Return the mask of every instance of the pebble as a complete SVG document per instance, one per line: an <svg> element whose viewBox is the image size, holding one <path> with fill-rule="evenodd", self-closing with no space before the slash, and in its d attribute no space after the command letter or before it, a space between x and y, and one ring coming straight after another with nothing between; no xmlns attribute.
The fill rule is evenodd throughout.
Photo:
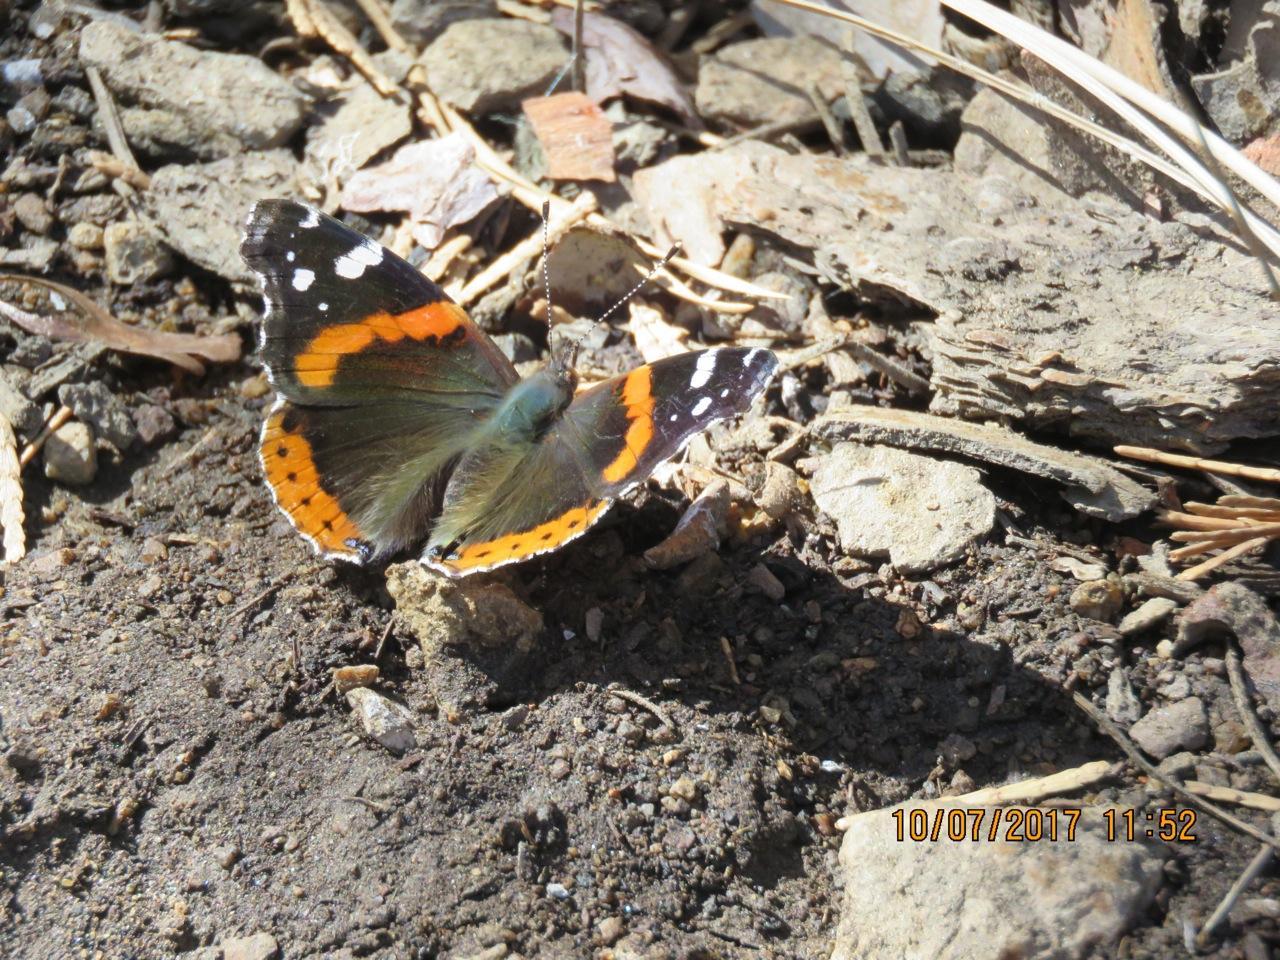
<svg viewBox="0 0 1280 960"><path fill-rule="evenodd" d="M127 451L138 440L138 433L126 407L99 379L86 384L63 384L58 390L58 399L64 405L70 407L77 419L90 425L97 437L104 439L121 451Z"/></svg>
<svg viewBox="0 0 1280 960"><path fill-rule="evenodd" d="M23 193L14 198L12 205L12 210L17 218L27 230L43 235L48 233L54 223L54 219L44 198L36 194L30 193Z"/></svg>
<svg viewBox="0 0 1280 960"><path fill-rule="evenodd" d="M699 793L697 786L690 777L681 777L672 783L668 791L671 796L692 803L698 799Z"/></svg>
<svg viewBox="0 0 1280 960"><path fill-rule="evenodd" d="M762 563L757 563L749 572L746 579L749 585L775 603L781 601L785 597L786 589L780 580Z"/></svg>
<svg viewBox="0 0 1280 960"><path fill-rule="evenodd" d="M523 99L543 93L565 64L568 53L563 39L553 27L521 20L486 18L453 23L423 51L420 61L426 68L428 84L432 92L448 103L472 114L483 114L506 109L517 109ZM494 57L494 51L502 51L502 56Z"/></svg>
<svg viewBox="0 0 1280 960"><path fill-rule="evenodd" d="M1205 746L1210 740L1209 722L1203 702L1197 696L1188 698L1150 711L1130 728L1129 735L1140 748L1158 760L1166 758L1181 750L1196 750Z"/></svg>
<svg viewBox="0 0 1280 960"><path fill-rule="evenodd" d="M449 25L466 19L496 18L499 14L495 0L394 0L390 13L393 26L407 39L420 48L428 44L441 34Z"/></svg>
<svg viewBox="0 0 1280 960"><path fill-rule="evenodd" d="M730 504L730 491L726 481L718 480L705 489L689 506L672 532L659 543L645 551L644 558L650 569L663 570L680 566L716 550L725 531Z"/></svg>
<svg viewBox="0 0 1280 960"><path fill-rule="evenodd" d="M1129 637L1142 633L1161 624L1179 607L1175 600L1161 597L1153 597L1122 618L1117 629L1122 636Z"/></svg>
<svg viewBox="0 0 1280 960"><path fill-rule="evenodd" d="M332 673L332 677L335 689L339 694L344 694L353 689L364 687L371 687L378 680L380 671L376 665L368 664L360 664L335 668Z"/></svg>
<svg viewBox="0 0 1280 960"><path fill-rule="evenodd" d="M775 520L783 520L801 507L804 501L804 495L801 488L799 474L784 464L771 461L765 464L766 471L764 484L756 498L756 503L766 515Z"/></svg>
<svg viewBox="0 0 1280 960"><path fill-rule="evenodd" d="M173 267L173 259L167 247L151 230L137 221L126 221L111 224L104 230L103 241L107 277L113 284L128 285L153 280L167 273Z"/></svg>
<svg viewBox="0 0 1280 960"><path fill-rule="evenodd" d="M277 941L270 933L258 932L246 937L225 939L221 943L223 960L274 960L279 954L279 947Z"/></svg>
<svg viewBox="0 0 1280 960"><path fill-rule="evenodd" d="M551 882L546 885L546 892L548 896L558 900L567 900L570 896L570 892L563 884L556 882Z"/></svg>
<svg viewBox="0 0 1280 960"><path fill-rule="evenodd" d="M1123 593L1120 582L1115 578L1108 578L1089 581L1081 584L1072 592L1069 602L1072 610L1082 617L1109 623L1119 612L1123 605Z"/></svg>
<svg viewBox="0 0 1280 960"><path fill-rule="evenodd" d="M58 428L47 440L43 449L45 474L48 479L67 485L87 485L95 479L97 468L97 455L92 432L88 426L76 421L71 421Z"/></svg>
<svg viewBox="0 0 1280 960"><path fill-rule="evenodd" d="M625 924L621 917L611 916L601 921L597 927L597 935L599 942L606 946L610 946L623 936L625 932Z"/></svg>
<svg viewBox="0 0 1280 960"><path fill-rule="evenodd" d="M152 564L167 560L169 553L167 545L161 540L149 536L143 543L139 551L139 558L143 563Z"/></svg>
<svg viewBox="0 0 1280 960"><path fill-rule="evenodd" d="M599 642L602 636L602 632L604 620L604 612L598 607L592 607L586 611L584 618L584 626L586 635L591 642Z"/></svg>
<svg viewBox="0 0 1280 960"><path fill-rule="evenodd" d="M1141 717L1142 707L1123 669L1117 666L1108 677L1108 687L1105 705L1106 712L1109 718L1118 723L1126 725L1133 724Z"/></svg>
<svg viewBox="0 0 1280 960"><path fill-rule="evenodd" d="M366 687L357 687L347 691L346 696L367 734L391 752L401 754L415 748L418 744L413 728L413 716L407 708Z"/></svg>
<svg viewBox="0 0 1280 960"><path fill-rule="evenodd" d="M102 250L104 245L104 231L102 227L92 223L83 221L73 224L69 229L67 235L68 242L77 249L92 251Z"/></svg>
<svg viewBox="0 0 1280 960"><path fill-rule="evenodd" d="M153 404L145 404L138 407L133 413L133 418L140 441L148 447L172 438L177 433L175 420L164 407Z"/></svg>

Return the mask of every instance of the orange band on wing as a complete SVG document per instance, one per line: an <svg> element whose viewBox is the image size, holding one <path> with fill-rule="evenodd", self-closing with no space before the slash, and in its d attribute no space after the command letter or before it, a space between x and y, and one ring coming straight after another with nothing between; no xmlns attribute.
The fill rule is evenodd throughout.
<svg viewBox="0 0 1280 960"><path fill-rule="evenodd" d="M462 327L466 316L461 308L449 301L440 301L399 314L375 313L356 323L335 325L322 330L295 359L294 366L299 382L308 387L324 387L332 384L342 357L364 350L377 340L394 343L407 336L415 340L431 338L442 340Z"/></svg>
<svg viewBox="0 0 1280 960"><path fill-rule="evenodd" d="M264 428L261 446L261 456L266 478L274 491L278 505L290 518L299 531L314 541L322 550L356 557L360 552L349 542L363 539L360 530L341 508L336 499L322 488L310 445L304 437L288 429L284 422L287 411L277 410L269 415Z"/></svg>
<svg viewBox="0 0 1280 960"><path fill-rule="evenodd" d="M631 372L624 381L621 397L629 424L624 439L624 446L615 459L604 468L602 475L605 480L611 483L622 480L636 468L639 457L652 439L654 430L653 425L654 398L652 392L652 374L650 365L644 365Z"/></svg>
<svg viewBox="0 0 1280 960"><path fill-rule="evenodd" d="M435 562L454 571L464 572L478 568L487 568L522 559L551 550L583 533L610 505L610 501L600 501L572 509L559 516L526 531L515 533L493 540L471 544L462 549L456 557L442 558Z"/></svg>

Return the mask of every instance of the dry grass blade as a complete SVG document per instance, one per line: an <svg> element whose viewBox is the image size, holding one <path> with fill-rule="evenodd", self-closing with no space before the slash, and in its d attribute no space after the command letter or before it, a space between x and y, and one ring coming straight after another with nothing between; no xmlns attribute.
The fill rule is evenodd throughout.
<svg viewBox="0 0 1280 960"><path fill-rule="evenodd" d="M286 0L286 10L298 33L304 37L322 39L336 52L349 59L359 72L385 97L393 97L400 93L400 88L380 69L360 43L326 6L322 0Z"/></svg>
<svg viewBox="0 0 1280 960"><path fill-rule="evenodd" d="M1223 507L1235 507L1260 509L1270 511L1280 511L1280 498L1259 497L1235 494L1231 494L1220 497L1217 505Z"/></svg>
<svg viewBox="0 0 1280 960"><path fill-rule="evenodd" d="M205 369L202 359L212 362L231 362L239 359L242 344L239 337L233 334L210 336L170 333L128 326L117 320L93 300L75 289L50 280L19 274L0 273L0 280L34 284L51 290L78 308L78 313L47 317L30 313L0 301L0 314L29 332L55 339L73 342L95 342L119 351L162 359L196 374L203 374Z"/></svg>
<svg viewBox="0 0 1280 960"><path fill-rule="evenodd" d="M1227 549L1222 553L1210 559L1180 572L1175 579L1194 581L1238 558L1266 545L1270 539L1263 537L1245 541Z"/></svg>
<svg viewBox="0 0 1280 960"><path fill-rule="evenodd" d="M1174 454L1154 449L1127 445L1118 445L1113 448L1116 454L1132 459L1174 467L1178 467L1261 482L1280 483L1280 469L1257 467L1178 454Z"/></svg>
<svg viewBox="0 0 1280 960"><path fill-rule="evenodd" d="M1238 527L1227 530L1213 530L1209 531L1197 530L1177 531L1170 535L1170 539L1184 543L1198 543L1211 542L1223 545L1229 545L1256 538L1272 538L1280 536L1280 523L1273 523Z"/></svg>
<svg viewBox="0 0 1280 960"><path fill-rule="evenodd" d="M1183 507L1186 512L1197 516L1221 518L1239 518L1280 521L1280 508L1268 509L1253 507L1234 506L1221 502L1232 498L1224 497L1218 504L1214 505L1192 502L1183 503Z"/></svg>
<svg viewBox="0 0 1280 960"><path fill-rule="evenodd" d="M356 2L387 45L392 49L404 52L412 52L412 47L395 28L392 23L390 13L382 0L356 0Z"/></svg>
<svg viewBox="0 0 1280 960"><path fill-rule="evenodd" d="M16 438L9 420L0 413L0 524L3 528L4 563L7 565L22 559L26 552L24 524L23 493L21 481L21 469L18 458Z"/></svg>

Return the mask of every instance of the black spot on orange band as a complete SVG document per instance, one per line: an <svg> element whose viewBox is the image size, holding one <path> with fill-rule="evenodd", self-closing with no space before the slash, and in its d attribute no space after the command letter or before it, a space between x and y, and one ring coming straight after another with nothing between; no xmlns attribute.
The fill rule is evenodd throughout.
<svg viewBox="0 0 1280 960"><path fill-rule="evenodd" d="M568 510L563 514L527 530L517 532L492 540L469 544L454 557L441 557L432 561L453 572L462 573L524 559L533 555L551 550L581 533L609 507L610 501L594 502Z"/></svg>

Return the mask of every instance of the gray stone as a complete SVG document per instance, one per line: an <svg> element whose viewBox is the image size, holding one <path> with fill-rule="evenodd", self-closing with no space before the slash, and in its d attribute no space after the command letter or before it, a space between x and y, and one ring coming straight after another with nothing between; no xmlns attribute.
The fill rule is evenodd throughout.
<svg viewBox="0 0 1280 960"><path fill-rule="evenodd" d="M134 411L133 417L139 439L145 446L151 446L169 439L176 434L176 424L172 415L163 407L153 404L143 404Z"/></svg>
<svg viewBox="0 0 1280 960"><path fill-rule="evenodd" d="M817 121L817 113L807 92L809 84L816 84L822 96L830 101L843 92L840 54L834 46L813 37L802 36L747 40L727 46L701 63L695 97L698 113L705 119L749 128L767 123Z"/></svg>
<svg viewBox="0 0 1280 960"><path fill-rule="evenodd" d="M43 87L37 87L20 98L13 108L7 112L6 117L12 130L20 136L32 133L48 113L51 99Z"/></svg>
<svg viewBox="0 0 1280 960"><path fill-rule="evenodd" d="M981 483L977 469L952 462L936 460L888 447L841 442L819 462L810 488L817 507L836 521L842 550L855 556L876 557L887 556L897 569L907 574L926 571L958 559L973 543L987 534L995 523L995 498Z"/></svg>
<svg viewBox="0 0 1280 960"><path fill-rule="evenodd" d="M12 208L16 217L27 230L40 234L47 234L54 224L54 219L44 198L36 194L24 193L13 199Z"/></svg>
<svg viewBox="0 0 1280 960"><path fill-rule="evenodd" d="M1123 669L1118 667L1113 669L1108 678L1108 687L1105 705L1107 714L1113 721L1127 726L1136 722L1141 716L1141 705Z"/></svg>
<svg viewBox="0 0 1280 960"><path fill-rule="evenodd" d="M1117 626L1121 635L1127 637L1133 636L1153 628L1164 622L1178 607L1176 600L1160 597L1153 597L1125 616Z"/></svg>
<svg viewBox="0 0 1280 960"><path fill-rule="evenodd" d="M270 933L258 932L246 937L224 939L221 944L222 960L275 960L279 955L279 947L277 941Z"/></svg>
<svg viewBox="0 0 1280 960"><path fill-rule="evenodd" d="M239 256L239 245L245 219L253 203L262 198L293 194L298 165L291 152L283 149L234 156L204 164L168 165L156 170L143 201L152 220L163 233L168 245L195 263L232 281L253 282L254 276Z"/></svg>
<svg viewBox="0 0 1280 960"><path fill-rule="evenodd" d="M173 267L172 255L157 233L147 225L136 220L110 224L103 232L104 259L107 276L111 282L123 285L148 282L168 273Z"/></svg>
<svg viewBox="0 0 1280 960"><path fill-rule="evenodd" d="M494 18L500 16L495 0L395 0L391 8L392 23L404 37L421 48L438 37L448 26L464 20Z"/></svg>
<svg viewBox="0 0 1280 960"><path fill-rule="evenodd" d="M1121 937L1142 918L1162 883L1164 853L1159 845L1145 840L1119 844L1108 841L1100 809L1086 808L1069 840L1060 827L1057 838L1025 843L1001 839L976 843L946 839L903 842L891 808L851 817L838 854L844 894L831 960L895 960L910 956L935 960L993 960L1012 957L1046 960L1110 954ZM963 810L969 825L981 810L985 829L998 811L1007 818L1011 809L988 807ZM920 803L903 805L909 826L911 810ZM936 808L925 807L931 825Z"/></svg>
<svg viewBox="0 0 1280 960"><path fill-rule="evenodd" d="M17 267L33 272L44 272L58 252L59 246L57 242L49 238L28 234L24 239L22 248L0 250L0 266Z"/></svg>
<svg viewBox="0 0 1280 960"><path fill-rule="evenodd" d="M791 468L781 463L770 461L765 464L765 480L755 502L766 515L775 520L783 520L801 507L804 501L804 496L799 483L799 477Z"/></svg>
<svg viewBox="0 0 1280 960"><path fill-rule="evenodd" d="M774 602L780 602L785 596L786 591L783 583L762 563L757 563L748 573L746 579L747 584L766 597Z"/></svg>
<svg viewBox="0 0 1280 960"><path fill-rule="evenodd" d="M671 534L659 543L645 551L644 560L651 569L663 570L682 565L716 550L725 531L730 502L728 483L722 480L709 485L689 506Z"/></svg>
<svg viewBox="0 0 1280 960"><path fill-rule="evenodd" d="M1051 480L1063 486L1062 495L1077 511L1116 522L1134 517L1155 506L1156 495L1102 459L1037 442L997 424L981 424L901 409L858 405L834 409L819 419L814 428L822 436L955 454Z"/></svg>
<svg viewBox="0 0 1280 960"><path fill-rule="evenodd" d="M366 733L373 739L393 753L401 754L417 747L412 713L405 707L367 687L356 687L346 692L346 697Z"/></svg>
<svg viewBox="0 0 1280 960"><path fill-rule="evenodd" d="M1213 637L1236 636L1243 654L1242 665L1253 684L1275 710L1280 710L1280 622L1262 597L1239 583L1226 582L1217 584L1187 607L1180 620L1175 652L1180 655L1203 641Z"/></svg>
<svg viewBox="0 0 1280 960"><path fill-rule="evenodd" d="M58 428L48 439L43 448L45 474L49 479L62 484L78 486L91 483L96 476L97 458L93 435L89 427L82 423L71 421Z"/></svg>
<svg viewBox="0 0 1280 960"><path fill-rule="evenodd" d="M150 34L133 31L103 18L86 24L81 34L80 57L85 65L99 68L108 87L121 100L121 120L127 134L138 132L139 139L160 137L154 144L166 151L178 147L201 159L224 156L242 149L264 149L283 145L303 123L306 100L289 82L265 66L258 57L204 51Z"/></svg>
<svg viewBox="0 0 1280 960"><path fill-rule="evenodd" d="M1280 3L1267 3L1244 43L1243 57L1222 71L1191 77L1191 84L1205 109L1229 141L1239 143L1275 132L1280 114ZM1236 4L1232 10L1234 27Z"/></svg>
<svg viewBox="0 0 1280 960"><path fill-rule="evenodd" d="M95 435L108 441L120 451L127 451L138 439L137 431L126 407L106 386L101 380L85 384L63 384L58 391L59 401L64 405L70 407L77 419L90 425Z"/></svg>
<svg viewBox="0 0 1280 960"><path fill-rule="evenodd" d="M472 19L451 24L422 54L421 61L426 68L430 89L446 102L474 114L483 114L505 109L517 109L522 99L543 93L567 62L568 51L559 33L553 27L512 19Z"/></svg>
<svg viewBox="0 0 1280 960"><path fill-rule="evenodd" d="M1182 750L1196 750L1206 745L1210 739L1209 721L1202 701L1197 696L1188 698L1150 711L1130 728L1129 735L1140 748L1157 759L1162 759Z"/></svg>
<svg viewBox="0 0 1280 960"><path fill-rule="evenodd" d="M1069 600L1072 611L1083 617L1104 622L1111 622L1122 608L1124 597L1119 578L1109 577L1082 583L1073 590Z"/></svg>
<svg viewBox="0 0 1280 960"><path fill-rule="evenodd" d="M0 415L17 431L32 439L43 425L43 418L40 408L15 387L6 373L0 370Z"/></svg>

